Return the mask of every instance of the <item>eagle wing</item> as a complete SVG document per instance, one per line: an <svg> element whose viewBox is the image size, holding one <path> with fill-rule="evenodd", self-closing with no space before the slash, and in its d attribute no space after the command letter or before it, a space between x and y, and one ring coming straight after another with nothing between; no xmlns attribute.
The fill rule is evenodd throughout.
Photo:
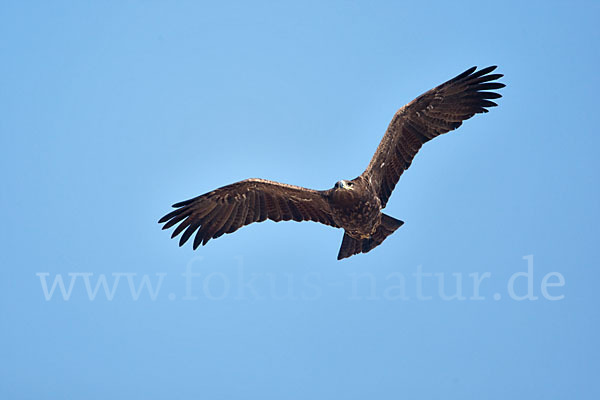
<svg viewBox="0 0 600 400"><path fill-rule="evenodd" d="M172 205L177 209L161 218L158 222L165 223L163 230L179 224L172 233L173 238L184 232L179 241L181 247L196 232L193 244L195 250L201 243L205 245L211 238L217 238L226 233L231 233L248 224L268 219L278 222L283 220L306 221L313 221L336 227L339 227L333 220L329 204L326 198L327 191L319 191L291 185L260 179L249 179L228 185L194 198Z"/></svg>
<svg viewBox="0 0 600 400"><path fill-rule="evenodd" d="M487 108L497 106L491 99L501 98L500 94L487 90L500 89L506 85L495 81L503 76L502 74L489 74L497 68L493 66L478 70L474 66L450 80L425 93L403 107L395 114L371 161L362 176L372 182L384 207L401 175L410 166L413 159L423 144L437 136L457 128L467 119L478 113L488 112Z"/></svg>

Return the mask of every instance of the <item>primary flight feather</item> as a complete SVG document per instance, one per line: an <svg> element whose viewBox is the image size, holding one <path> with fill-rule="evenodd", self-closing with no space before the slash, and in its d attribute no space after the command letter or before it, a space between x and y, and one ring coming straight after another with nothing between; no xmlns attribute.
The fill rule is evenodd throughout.
<svg viewBox="0 0 600 400"><path fill-rule="evenodd" d="M159 220L164 230L176 226L172 234L173 238L181 234L179 245L183 245L194 235L193 248L206 244L209 240L234 231L243 226L268 219L275 221L314 221L345 230L337 260L361 253L366 253L380 244L404 223L381 212L388 200L401 175L409 166L423 144L437 136L457 128L467 119L478 113L484 113L497 104L490 100L502 97L495 90L506 86L496 81L504 75L491 73L497 68L492 66L478 70L473 67L452 79L430 90L398 110L389 125L374 155L365 171L353 180L337 182L332 189L319 191L262 179L249 179L228 185L194 198L172 205L176 209Z"/></svg>

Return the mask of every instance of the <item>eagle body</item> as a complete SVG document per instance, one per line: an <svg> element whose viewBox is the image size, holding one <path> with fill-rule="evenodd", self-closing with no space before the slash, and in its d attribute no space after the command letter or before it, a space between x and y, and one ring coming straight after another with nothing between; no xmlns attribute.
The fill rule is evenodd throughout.
<svg viewBox="0 0 600 400"><path fill-rule="evenodd" d="M237 182L173 205L175 209L160 219L164 229L175 227L171 237L181 235L178 245L183 246L193 235L193 248L252 223L269 219L276 222L289 220L318 222L336 228L345 229L338 260L360 253L366 253L379 245L390 235L402 225L402 221L382 213L401 175L410 165L423 144L440 135L458 128L464 121L479 113L485 113L497 104L490 100L500 98L500 94L491 90L503 88L504 84L496 81L504 75L490 73L497 68L493 66L478 70L473 67L444 83L428 91L398 110L392 119L377 149L365 171L358 177L349 181L341 180L328 190L315 190L257 178Z"/></svg>
<svg viewBox="0 0 600 400"><path fill-rule="evenodd" d="M338 182L332 190L328 200L331 208L334 221L342 228L353 238L358 239L362 239L369 238L375 231L381 222L381 203L375 191L367 180L360 176L349 182L343 181Z"/></svg>

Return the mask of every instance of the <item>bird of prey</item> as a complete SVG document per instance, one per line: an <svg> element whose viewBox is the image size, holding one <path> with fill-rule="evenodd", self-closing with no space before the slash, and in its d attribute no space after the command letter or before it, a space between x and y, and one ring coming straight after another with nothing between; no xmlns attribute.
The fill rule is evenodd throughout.
<svg viewBox="0 0 600 400"><path fill-rule="evenodd" d="M174 204L175 210L162 217L158 222L164 223L163 230L177 225L172 234L172 239L182 233L179 243L180 247L194 235L193 248L204 245L212 238L217 238L226 233L231 233L246 225L268 219L276 222L289 220L317 222L345 230L338 256L338 260L360 253L366 253L379 245L402 225L402 221L382 213L401 175L410 165L422 145L437 136L458 128L463 122L476 114L488 112L488 108L498 105L489 99L501 98L501 94L491 91L506 86L497 81L503 74L492 74L496 66L479 69L473 67L418 97L396 112L366 170L359 176L351 180L340 180L329 190L315 190L262 179L249 179L228 185L191 199Z"/></svg>

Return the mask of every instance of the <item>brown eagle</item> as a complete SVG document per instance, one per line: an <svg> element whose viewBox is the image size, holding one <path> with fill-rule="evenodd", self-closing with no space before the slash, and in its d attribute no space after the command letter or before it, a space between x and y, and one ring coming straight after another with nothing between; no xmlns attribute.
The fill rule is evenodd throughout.
<svg viewBox="0 0 600 400"><path fill-rule="evenodd" d="M477 67L472 67L454 78L420 96L396 112L366 170L355 179L338 181L330 190L316 190L260 179L249 179L228 185L194 198L172 205L176 209L157 221L164 224L163 230L177 225L172 234L172 239L182 233L179 243L180 247L194 235L193 248L204 245L212 238L217 238L226 233L231 233L248 224L269 219L276 222L289 220L318 222L337 228L344 228L344 235L338 256L338 260L360 253L366 253L380 244L404 222L381 213L402 173L409 168L413 159L423 144L437 136L457 128L467 119L478 113L488 112L487 108L498 105L489 99L501 98L500 94L489 90L500 89L506 85L496 82L503 74L491 74L497 66L491 66L477 71Z"/></svg>

